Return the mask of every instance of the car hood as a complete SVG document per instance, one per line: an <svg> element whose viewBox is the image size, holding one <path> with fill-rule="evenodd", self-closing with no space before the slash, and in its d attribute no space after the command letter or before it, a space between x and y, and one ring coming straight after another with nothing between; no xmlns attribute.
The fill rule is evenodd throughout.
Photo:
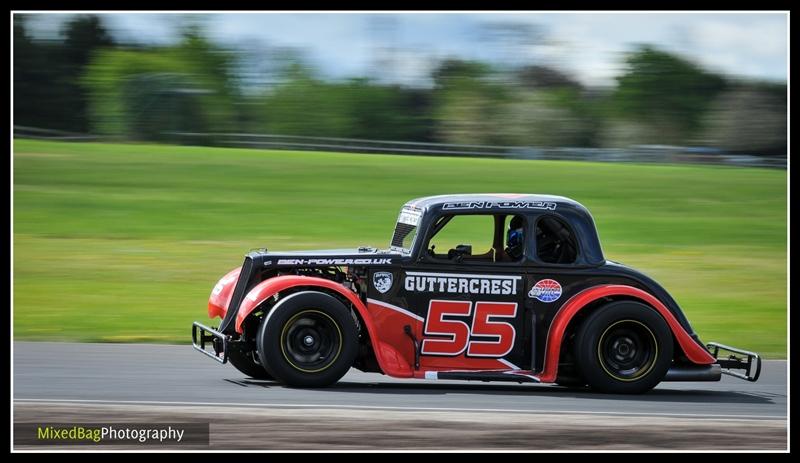
<svg viewBox="0 0 800 463"><path fill-rule="evenodd" d="M319 267L338 265L387 265L402 257L401 254L384 250L362 247L363 248L345 249L307 250L301 251L259 251L250 254L253 258L255 253L263 263L262 266L292 267L290 266Z"/></svg>

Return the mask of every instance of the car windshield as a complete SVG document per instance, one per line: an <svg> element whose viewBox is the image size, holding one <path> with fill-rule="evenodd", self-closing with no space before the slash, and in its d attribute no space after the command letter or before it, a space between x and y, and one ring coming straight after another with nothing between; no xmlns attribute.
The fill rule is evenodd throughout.
<svg viewBox="0 0 800 463"><path fill-rule="evenodd" d="M412 249L417 232L417 227L421 217L421 210L409 207L404 207L400 212L390 245L390 250L406 254L410 254Z"/></svg>

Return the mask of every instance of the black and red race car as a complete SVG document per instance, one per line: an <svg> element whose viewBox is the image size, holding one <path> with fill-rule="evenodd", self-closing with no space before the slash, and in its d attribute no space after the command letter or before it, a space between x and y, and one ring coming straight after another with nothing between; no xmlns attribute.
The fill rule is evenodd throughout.
<svg viewBox="0 0 800 463"><path fill-rule="evenodd" d="M388 251L367 247L357 249L296 252L252 251L246 256L242 266L229 272L214 287L208 303L208 316L222 318L218 329L194 322L192 332L194 348L223 363L229 362L241 372L255 378L274 379L291 386L320 387L337 382L351 367L401 378L528 382L586 385L603 392L641 393L664 381L719 381L722 372L755 382L760 374L761 360L757 354L715 343L703 345L674 299L658 283L630 267L604 258L592 216L582 204L561 196L506 194L440 195L413 200L402 206ZM461 236L485 237L483 249L461 242Z"/></svg>

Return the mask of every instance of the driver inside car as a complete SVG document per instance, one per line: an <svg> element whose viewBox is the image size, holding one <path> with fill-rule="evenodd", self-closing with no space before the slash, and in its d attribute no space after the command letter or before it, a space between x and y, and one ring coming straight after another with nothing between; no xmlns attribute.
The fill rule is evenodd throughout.
<svg viewBox="0 0 800 463"><path fill-rule="evenodd" d="M509 223L509 227L507 232L505 254L511 259L515 261L521 259L524 248L524 219L520 216L514 216Z"/></svg>

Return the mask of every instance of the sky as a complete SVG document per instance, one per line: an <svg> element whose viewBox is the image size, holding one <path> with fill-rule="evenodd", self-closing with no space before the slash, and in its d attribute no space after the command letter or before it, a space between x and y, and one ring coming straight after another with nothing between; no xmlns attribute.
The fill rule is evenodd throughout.
<svg viewBox="0 0 800 463"><path fill-rule="evenodd" d="M513 12L497 13L250 13L192 14L191 19L204 25L212 39L224 44L257 51L277 47L302 48L308 60L326 76L334 78L369 76L410 85L424 85L437 61L446 58L478 59L508 65L541 64L557 67L572 74L587 86L609 86L620 73L623 54L638 44L647 43L684 56L710 70L746 78L785 81L788 76L788 13L719 13L622 13L614 12L586 13ZM102 15L117 38L143 43L169 43L177 40L176 26L187 20L185 15L158 13L110 13ZM36 36L54 38L68 15L49 13L36 16L31 28Z"/></svg>

